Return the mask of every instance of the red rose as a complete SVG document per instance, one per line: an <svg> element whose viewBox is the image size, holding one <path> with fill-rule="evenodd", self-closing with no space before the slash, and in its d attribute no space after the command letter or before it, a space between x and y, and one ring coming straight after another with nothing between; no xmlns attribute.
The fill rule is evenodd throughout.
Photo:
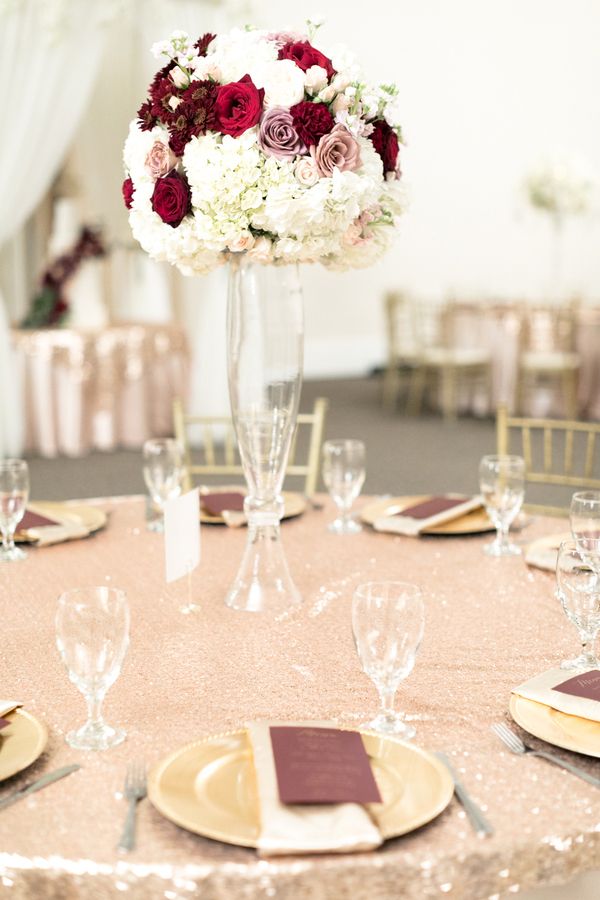
<svg viewBox="0 0 600 900"><path fill-rule="evenodd" d="M185 178L173 171L168 175L157 180L152 197L152 208L165 223L176 228L190 210L190 193L189 186Z"/></svg>
<svg viewBox="0 0 600 900"><path fill-rule="evenodd" d="M375 120L373 123L373 130L370 136L373 145L383 162L384 172L396 172L399 149L398 137L392 128L383 120Z"/></svg>
<svg viewBox="0 0 600 900"><path fill-rule="evenodd" d="M133 183L130 177L124 180L122 187L122 193L126 208L131 209L133 201L134 187Z"/></svg>
<svg viewBox="0 0 600 900"><path fill-rule="evenodd" d="M322 136L329 133L335 125L334 120L327 106L323 103L302 101L290 108L294 127L302 142L308 147L316 145Z"/></svg>
<svg viewBox="0 0 600 900"><path fill-rule="evenodd" d="M216 121L216 129L224 134L237 137L250 128L257 124L261 116L264 93L264 89L257 89L249 75L245 75L242 79L219 87L214 109Z"/></svg>
<svg viewBox="0 0 600 900"><path fill-rule="evenodd" d="M278 59L289 59L296 63L297 66L304 71L315 65L319 66L326 70L328 79L331 79L336 73L329 58L315 48L307 41L293 41L285 44L279 51Z"/></svg>

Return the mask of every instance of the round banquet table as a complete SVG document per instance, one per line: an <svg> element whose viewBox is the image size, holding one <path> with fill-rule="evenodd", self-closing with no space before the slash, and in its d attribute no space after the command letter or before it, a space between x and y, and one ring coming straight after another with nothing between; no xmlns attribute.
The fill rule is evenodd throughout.
<svg viewBox="0 0 600 900"><path fill-rule="evenodd" d="M84 540L31 550L26 562L0 566L2 609L2 697L17 697L50 728L46 752L31 768L1 785L3 792L72 761L82 764L81 770L0 812L0 892L12 898L106 898L111 897L224 900L241 897L376 900L447 897L469 900L529 895L531 888L566 883L598 867L600 857L600 791L542 760L509 755L489 729L493 722L506 718L510 689L576 650L576 635L553 596L552 574L527 568L521 558L488 559L481 550L486 537L410 539L366 530L359 536L338 537L325 530L333 511L329 503L283 525L284 544L292 572L305 600L300 611L279 622L226 609L222 598L235 573L245 539L244 529L203 526L201 563L191 578L197 613L180 612L187 599L187 579L165 586L162 537L145 529L143 498L115 498L94 501L110 513L106 529ZM127 807L121 794L127 762L142 758L150 767L175 748L203 736L235 729L252 719L331 720L356 726L372 714L378 702L373 685L361 672L351 636L350 611L353 588L363 581L389 578L416 582L424 589L427 628L414 671L397 692L397 707L408 711L417 729L417 743L426 749L445 751L496 830L493 838L477 839L456 800L429 825L369 853L260 859L254 851L213 841L187 832L163 818L146 800L138 805L138 849L124 857L115 850ZM67 587L109 583L127 590L131 609L131 643L122 673L104 702L107 721L127 728L128 740L104 753L85 753L66 746L64 733L84 721L84 702L62 668L53 638L56 597ZM523 541L564 529L564 522L539 518L520 536ZM600 762L581 756L575 762L599 775Z"/></svg>

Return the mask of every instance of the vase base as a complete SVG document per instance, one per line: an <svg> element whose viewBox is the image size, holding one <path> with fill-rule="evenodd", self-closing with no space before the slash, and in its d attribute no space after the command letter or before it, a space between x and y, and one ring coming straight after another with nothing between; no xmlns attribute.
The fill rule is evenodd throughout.
<svg viewBox="0 0 600 900"><path fill-rule="evenodd" d="M291 577L279 535L279 526L254 528L250 524L249 531L249 540L236 578L225 598L225 604L230 608L241 611L263 613L276 616L302 604L302 597Z"/></svg>

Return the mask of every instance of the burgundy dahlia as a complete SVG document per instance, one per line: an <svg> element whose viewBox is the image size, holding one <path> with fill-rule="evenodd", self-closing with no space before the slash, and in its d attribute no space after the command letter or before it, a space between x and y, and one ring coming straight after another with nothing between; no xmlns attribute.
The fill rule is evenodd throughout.
<svg viewBox="0 0 600 900"><path fill-rule="evenodd" d="M280 60L285 59L289 59L296 63L297 66L304 71L316 65L321 67L326 70L328 79L331 79L336 73L333 67L331 60L318 50L311 45L308 41L289 41L279 51L278 57Z"/></svg>
<svg viewBox="0 0 600 900"><path fill-rule="evenodd" d="M156 181L152 198L152 208L164 222L172 227L177 227L190 210L191 206L190 190L187 180L181 175L173 171L168 175Z"/></svg>
<svg viewBox="0 0 600 900"><path fill-rule="evenodd" d="M322 136L329 133L335 125L334 120L326 104L318 102L301 101L290 108L294 127L301 141L308 147L316 145Z"/></svg>
<svg viewBox="0 0 600 900"><path fill-rule="evenodd" d="M134 187L132 180L128 177L123 181L122 188L122 193L125 205L127 209L131 209L133 201Z"/></svg>
<svg viewBox="0 0 600 900"><path fill-rule="evenodd" d="M382 159L384 172L395 172L397 167L399 148L399 143L398 138L394 130L383 119L378 119L373 122L373 132L369 135L375 149Z"/></svg>
<svg viewBox="0 0 600 900"><path fill-rule="evenodd" d="M198 56L202 57L206 56L207 49L209 45L215 37L216 35L212 33L204 33L196 42L194 46L198 51Z"/></svg>

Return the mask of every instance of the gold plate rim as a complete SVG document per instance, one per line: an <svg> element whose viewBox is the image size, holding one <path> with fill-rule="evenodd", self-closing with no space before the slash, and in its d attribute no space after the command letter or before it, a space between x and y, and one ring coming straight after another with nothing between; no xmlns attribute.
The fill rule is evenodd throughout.
<svg viewBox="0 0 600 900"><path fill-rule="evenodd" d="M15 758L13 762L8 764L8 770L4 771L0 766L0 782L4 781L26 769L40 757L46 746L48 739L48 731L46 725L22 706L3 717L15 724L21 720L25 720L33 727L35 734L32 740L31 748L25 754ZM3 732L0 732L0 748L4 737Z"/></svg>
<svg viewBox="0 0 600 900"><path fill-rule="evenodd" d="M62 513L65 520L74 519L87 528L87 533L81 537L86 537L99 531L106 526L108 519L107 512L97 507L70 501L35 501L28 504L28 508L42 515L53 516L58 520ZM14 539L18 543L29 543L35 545L36 541L25 534L17 532Z"/></svg>
<svg viewBox="0 0 600 900"><path fill-rule="evenodd" d="M551 715L559 729L561 720L578 720L590 722L598 727L600 737L600 723L596 723L592 720L588 720L559 711L549 706L512 693L510 698L509 705L509 711L514 721L521 727L530 734L552 745L588 756L592 758L600 758L600 750L594 751L587 749L582 749L582 745L575 739L570 738L567 732L564 732L565 736L563 740L559 733L558 737L531 722L527 715L528 708L537 708L543 711L542 715Z"/></svg>
<svg viewBox="0 0 600 900"><path fill-rule="evenodd" d="M297 517L303 514L306 510L307 505L306 501L302 495L296 492L283 491L282 495L284 502L284 510L282 519L289 519ZM237 484L238 485L204 485L200 487L200 496L203 493L225 493L234 491L241 493L245 493L245 486ZM203 511L201 506L200 517L201 524L222 525L226 525L225 520L220 516L213 516Z"/></svg>
<svg viewBox="0 0 600 900"><path fill-rule="evenodd" d="M383 500L376 500L369 503L362 508L359 514L362 521L366 524L373 526L376 519L386 514L386 509L396 506L403 505L407 506L427 500L432 494L423 494L421 495L403 495L390 497ZM457 524L463 519L468 521L468 517L475 513L482 514L481 510L477 509L465 514L459 518L446 523L423 530L420 534L427 536L431 535L452 537L485 534L496 531L490 520L486 524L473 527L473 524L457 528ZM469 499L467 495L464 495L465 499ZM451 491L447 495L452 496Z"/></svg>
<svg viewBox="0 0 600 900"><path fill-rule="evenodd" d="M168 768L181 756L201 746L229 738L238 738L247 733L245 728L209 735L186 744L173 751L151 768L148 777L148 798L156 810L168 820L192 833L228 844L252 848L257 848L257 841L244 839L222 831L214 827L199 827L197 823L187 819L165 801L161 793L161 780ZM361 736L401 746L406 750L423 758L437 773L441 781L439 799L420 814L407 821L403 826L381 829L381 834L384 841L412 832L434 820L444 811L451 801L454 793L454 782L446 766L433 754L414 744L389 736L385 736L369 730L356 729Z"/></svg>

